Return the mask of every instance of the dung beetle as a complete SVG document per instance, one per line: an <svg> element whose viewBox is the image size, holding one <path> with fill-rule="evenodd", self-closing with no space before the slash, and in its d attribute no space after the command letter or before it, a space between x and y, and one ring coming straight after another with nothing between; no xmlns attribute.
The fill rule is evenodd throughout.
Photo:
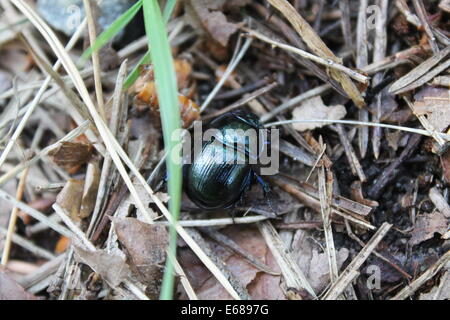
<svg viewBox="0 0 450 320"><path fill-rule="evenodd" d="M194 155L192 162L183 166L184 189L188 197L199 207L205 209L231 208L240 200L256 178L262 186L265 194L270 193L270 186L258 175L258 159L263 148L268 148L268 139L260 137L260 129L264 128L259 121L258 117L252 113L241 110L235 110L222 115L210 122L206 129L216 129L215 133L209 141L202 141L201 151ZM252 128L257 136L257 150L249 145L250 139L241 133Z"/></svg>

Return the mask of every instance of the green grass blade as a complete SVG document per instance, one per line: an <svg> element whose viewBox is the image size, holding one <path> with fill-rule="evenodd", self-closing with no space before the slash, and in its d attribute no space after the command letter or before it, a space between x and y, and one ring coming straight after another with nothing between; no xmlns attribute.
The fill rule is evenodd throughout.
<svg viewBox="0 0 450 320"><path fill-rule="evenodd" d="M168 177L169 209L175 221L177 221L179 215L181 199L181 188L182 176L180 154L177 154L178 158L176 160L173 150L180 145L181 141L180 132L181 123L178 97L178 93L175 70L166 28L166 24L162 16L157 0L143 0L143 4L145 27L152 59L157 92L159 102L165 148L168 155L166 162ZM173 295L174 280L173 273L173 265L171 259L167 259L160 298L165 300L172 299ZM176 240L177 234L175 228L170 226L170 240L169 247L170 255L176 256ZM174 132L178 133L173 137Z"/></svg>
<svg viewBox="0 0 450 320"><path fill-rule="evenodd" d="M177 2L177 0L167 0L166 6L165 6L163 14L164 21L168 22Z"/></svg>
<svg viewBox="0 0 450 320"><path fill-rule="evenodd" d="M150 56L150 52L148 51L140 60L134 67L133 69L127 77L124 83L124 89L126 90L135 82L139 75L139 68L142 64L146 64L150 63L151 59ZM167 23L171 16L177 2L177 0L168 0L164 9L163 15L165 23L166 22Z"/></svg>
<svg viewBox="0 0 450 320"><path fill-rule="evenodd" d="M90 47L83 53L82 58L83 62L89 58L93 51L97 51L103 47L106 44L130 22L138 12L142 6L142 0L140 0L137 2L119 17L106 29L97 37L96 41L92 47Z"/></svg>
<svg viewBox="0 0 450 320"><path fill-rule="evenodd" d="M148 51L139 61L134 67L127 77L124 83L124 90L127 90L136 80L139 76L140 73L139 68L142 64L146 64L150 63L151 59L150 51Z"/></svg>

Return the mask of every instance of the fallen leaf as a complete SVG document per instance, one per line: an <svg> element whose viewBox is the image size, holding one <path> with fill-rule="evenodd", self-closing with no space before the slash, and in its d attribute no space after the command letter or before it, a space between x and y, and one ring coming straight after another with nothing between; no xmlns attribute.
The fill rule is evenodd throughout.
<svg viewBox="0 0 450 320"><path fill-rule="evenodd" d="M225 1L207 0L191 0L189 1L185 1L185 20L198 32L207 34L214 40L224 47L226 47L230 36L238 30L238 26L236 24L228 22L226 16L218 9L222 9L223 5Z"/></svg>
<svg viewBox="0 0 450 320"><path fill-rule="evenodd" d="M63 189L59 193L56 199L56 203L59 205L68 213L72 220L76 221L80 221L81 219L79 215L80 211L82 197L84 185L84 180L79 180L71 179L66 182Z"/></svg>
<svg viewBox="0 0 450 320"><path fill-rule="evenodd" d="M411 245L416 245L426 240L433 238L435 233L444 234L448 229L448 225L447 220L443 214L437 211L436 212L429 214L418 215L412 232L412 236L408 243Z"/></svg>
<svg viewBox="0 0 450 320"><path fill-rule="evenodd" d="M79 261L87 265L94 271L97 273L113 288L117 286L130 275L130 270L128 266L124 260L120 257L116 255L110 254L103 250L89 251L76 246L74 246L76 255Z"/></svg>
<svg viewBox="0 0 450 320"><path fill-rule="evenodd" d="M426 116L428 120L435 129L440 133L450 125L450 110L449 106L450 102L450 90L443 88L436 88L427 86L422 89L417 93L415 95L415 101L413 105L414 112L418 115L422 115Z"/></svg>
<svg viewBox="0 0 450 320"><path fill-rule="evenodd" d="M319 253L317 249L313 249L311 258L310 267L306 276L309 281L315 292L321 292L325 287L329 285L330 281L329 266L329 262L327 254L325 252ZM337 264L339 270L343 263L348 259L349 253L348 249L344 248L336 251L337 257Z"/></svg>
<svg viewBox="0 0 450 320"><path fill-rule="evenodd" d="M14 279L9 276L4 268L0 266L0 300L36 300L37 298L23 289Z"/></svg>
<svg viewBox="0 0 450 320"><path fill-rule="evenodd" d="M327 107L323 102L321 96L317 96L310 99L304 101L297 107L293 111L293 120L306 120L310 119L331 120L339 120L345 117L346 113L346 110L344 106L340 105L331 106ZM320 128L328 124L319 122L315 123L310 122L308 123L294 123L293 126L295 130L302 131L311 130L316 128Z"/></svg>
<svg viewBox="0 0 450 320"><path fill-rule="evenodd" d="M308 239L310 237L310 233L304 230L299 230L293 242L297 244L293 249L297 255L297 263L312 287L317 294L324 290L330 284L329 265L328 258L325 252L320 253L314 246L314 242ZM336 250L338 271L349 256L349 250L345 248L340 248L342 249Z"/></svg>
<svg viewBox="0 0 450 320"><path fill-rule="evenodd" d="M234 254L230 252L214 242L210 242L212 251L225 262L228 269L235 279L247 288L252 299L286 299L283 292L280 287L281 277L264 273L249 263L239 255ZM179 261L187 275L197 294L200 299L215 300L231 299L231 297L223 287L201 263L195 255L190 249L186 248L180 251ZM275 261L262 236L257 229L248 227L232 226L221 230L224 234L245 250L251 254L261 262L267 265L272 270L276 272L280 272L278 266ZM187 297L182 295L181 298L184 299Z"/></svg>
<svg viewBox="0 0 450 320"><path fill-rule="evenodd" d="M83 191L80 208L78 216L81 219L88 218L93 211L96 203L97 193L99 185L100 177L100 171L97 163L89 163L87 169L85 177L84 189Z"/></svg>
<svg viewBox="0 0 450 320"><path fill-rule="evenodd" d="M158 225L144 223L134 218L118 218L114 220L115 229L120 243L125 247L131 262L130 266L142 282L148 286L146 292L151 299L155 299L159 296L161 283L166 259L166 251L168 247L169 237L166 227Z"/></svg>
<svg viewBox="0 0 450 320"><path fill-rule="evenodd" d="M90 144L75 142L66 141L61 143L58 147L50 151L49 155L53 161L59 166L72 173L76 169L80 166L86 164L90 159L92 155L93 150L93 146Z"/></svg>

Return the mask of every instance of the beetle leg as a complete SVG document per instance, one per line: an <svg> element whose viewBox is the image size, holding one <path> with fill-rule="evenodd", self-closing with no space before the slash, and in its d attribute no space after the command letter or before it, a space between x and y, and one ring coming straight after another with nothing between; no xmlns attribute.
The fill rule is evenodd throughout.
<svg viewBox="0 0 450 320"><path fill-rule="evenodd" d="M262 179L262 177L255 173L254 174L255 176L260 185L262 186L265 198L266 198L267 203L269 206L272 212L275 216L274 218L278 217L278 215L274 208L273 207L271 198L272 196L272 191L270 185Z"/></svg>

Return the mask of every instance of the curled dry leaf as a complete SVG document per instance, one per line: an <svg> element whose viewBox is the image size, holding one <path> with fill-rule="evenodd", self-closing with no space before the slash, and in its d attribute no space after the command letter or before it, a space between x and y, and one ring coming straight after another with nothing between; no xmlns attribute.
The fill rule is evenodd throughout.
<svg viewBox="0 0 450 320"><path fill-rule="evenodd" d="M4 268L0 266L0 300L36 300L37 298L23 289L13 278L9 276Z"/></svg>
<svg viewBox="0 0 450 320"><path fill-rule="evenodd" d="M198 32L208 34L210 38L218 42L221 46L226 47L230 36L238 30L238 26L236 24L228 22L226 16L220 11L226 1L220 0L189 0L184 2L185 4L185 20Z"/></svg>
<svg viewBox="0 0 450 320"><path fill-rule="evenodd" d="M93 146L91 144L76 142L65 141L61 143L58 147L50 151L49 155L54 162L59 166L70 172L74 172L81 166L87 163L91 158L93 150Z"/></svg>
<svg viewBox="0 0 450 320"><path fill-rule="evenodd" d="M100 177L100 172L97 163L89 163L86 174L86 180L79 180L71 179L67 181L64 187L57 196L56 202L70 214L71 219L75 221L80 221L90 216L95 206Z"/></svg>
<svg viewBox="0 0 450 320"><path fill-rule="evenodd" d="M414 112L418 115L422 115L426 116L428 120L437 131L441 132L449 126L450 122L450 92L448 89L440 88L436 88L427 86L422 89L417 93L415 95L415 101L413 105Z"/></svg>
<svg viewBox="0 0 450 320"><path fill-rule="evenodd" d="M116 255L110 254L105 251L101 250L91 251L85 250L79 247L75 246L75 251L77 259L81 262L89 266L93 270L97 273L113 288L117 286L123 281L130 275L130 270L128 266L124 260L120 257Z"/></svg>
<svg viewBox="0 0 450 320"><path fill-rule="evenodd" d="M306 100L299 106L294 109L292 114L294 120L320 119L327 120L339 120L345 117L346 113L345 107L341 105L329 106L330 107L325 106L321 97L317 96L310 99ZM299 131L304 131L322 127L328 124L325 123L311 123L293 123L293 128Z"/></svg>
<svg viewBox="0 0 450 320"><path fill-rule="evenodd" d="M59 205L68 213L72 220L77 221L81 221L79 216L81 204L84 185L84 180L79 180L71 179L66 182L64 188L60 192L57 197L56 202Z"/></svg>
<svg viewBox="0 0 450 320"><path fill-rule="evenodd" d="M84 186L79 213L79 218L82 219L89 217L93 211L95 206L100 179L100 171L97 163L89 163L87 168L85 181Z"/></svg>
<svg viewBox="0 0 450 320"><path fill-rule="evenodd" d="M163 270L166 259L166 252L168 245L168 232L164 226L146 224L134 218L119 218L114 220L115 229L120 242L126 249L131 263L130 265L132 269L137 275L141 282L148 286L146 292L151 299L156 299L160 292L160 287L163 274Z"/></svg>
<svg viewBox="0 0 450 320"><path fill-rule="evenodd" d="M414 228L412 231L412 236L409 241L410 245L416 245L426 240L433 238L435 233L444 234L448 231L448 224L447 220L443 214L437 211L433 212L435 213L419 215L416 220Z"/></svg>
<svg viewBox="0 0 450 320"><path fill-rule="evenodd" d="M66 251L69 246L71 242L70 239L64 236L60 236L59 240L58 240L56 245L54 251L56 254L60 254Z"/></svg>

